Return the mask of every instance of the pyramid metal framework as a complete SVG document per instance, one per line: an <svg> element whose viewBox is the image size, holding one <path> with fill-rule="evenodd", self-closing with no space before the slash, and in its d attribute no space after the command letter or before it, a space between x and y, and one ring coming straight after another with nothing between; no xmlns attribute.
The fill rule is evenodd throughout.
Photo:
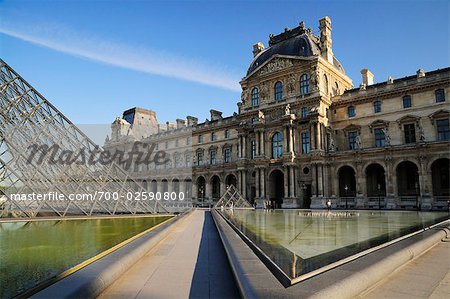
<svg viewBox="0 0 450 299"><path fill-rule="evenodd" d="M98 163L56 163L51 161L51 155L46 155L40 163L37 158L30 161L30 145L49 146L58 145L56 156L66 153L88 153L97 159L102 150L84 134L48 101L0 58L0 207L0 217L23 217L85 215L106 214L108 215L165 212L164 207L157 201L139 201L132 199L134 192L146 191L128 173L115 163L102 164ZM52 194L56 197L48 196L46 200L18 200L17 195ZM86 200L68 200L70 194L81 194ZM63 196L64 200L59 200Z"/></svg>
<svg viewBox="0 0 450 299"><path fill-rule="evenodd" d="M253 208L253 207L239 192L236 187L232 184L228 186L227 186L226 190L219 200L217 202L214 207L214 208L219 209L223 207L224 208L234 208L238 209L243 208Z"/></svg>

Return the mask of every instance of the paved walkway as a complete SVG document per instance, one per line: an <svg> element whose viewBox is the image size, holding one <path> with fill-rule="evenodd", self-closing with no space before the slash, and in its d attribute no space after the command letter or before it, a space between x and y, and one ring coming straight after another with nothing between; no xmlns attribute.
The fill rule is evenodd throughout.
<svg viewBox="0 0 450 299"><path fill-rule="evenodd" d="M170 235L148 253L112 285L101 294L100 298L239 298L239 293L222 244L210 212L205 210L195 210L185 218L180 220L185 223L180 223Z"/></svg>
<svg viewBox="0 0 450 299"><path fill-rule="evenodd" d="M372 299L379 298L406 298L410 299L419 298L431 298L435 299L442 298L450 298L450 242L441 242L433 247L422 255L411 261L387 277L368 293L364 294L362 298L368 298Z"/></svg>

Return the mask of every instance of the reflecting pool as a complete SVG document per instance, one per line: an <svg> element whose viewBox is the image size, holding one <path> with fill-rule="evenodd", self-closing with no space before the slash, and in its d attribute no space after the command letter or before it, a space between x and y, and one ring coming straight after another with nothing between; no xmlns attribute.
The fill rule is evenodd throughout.
<svg viewBox="0 0 450 299"><path fill-rule="evenodd" d="M273 262L291 279L295 278L371 248L448 219L449 215L445 212L378 211L329 211L289 210L227 210L222 213L230 222L246 236Z"/></svg>
<svg viewBox="0 0 450 299"><path fill-rule="evenodd" d="M5 222L0 222L0 298L9 298L27 290L43 281L53 277L74 266L128 239L133 236L172 217L170 216L150 216L146 217L136 217L89 219L83 219Z"/></svg>

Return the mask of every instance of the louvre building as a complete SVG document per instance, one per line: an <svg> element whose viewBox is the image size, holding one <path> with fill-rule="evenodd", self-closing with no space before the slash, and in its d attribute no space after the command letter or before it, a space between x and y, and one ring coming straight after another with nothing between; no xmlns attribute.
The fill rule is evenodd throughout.
<svg viewBox="0 0 450 299"><path fill-rule="evenodd" d="M374 84L374 75L367 69L361 70L362 80L356 84L347 76L343 66L333 54L330 18L325 17L319 21L320 36L316 36L302 21L298 27L270 36L267 47L261 41L253 46L253 58L241 82L242 94L235 113L225 118L220 111L210 110L211 117L203 123L193 116L159 125L154 111L138 108L128 110L113 122L111 137L104 143L107 149L130 147L137 140L152 143L169 155L170 161L165 165L135 165L132 171L147 189L154 192L181 191L194 201L207 202L217 201L229 185L234 184L243 196L261 208L268 199L279 208L323 208L329 199L335 208L446 209L450 198L449 153L450 130L449 125L450 67L426 72L420 68L415 74L397 79L390 77L383 82Z"/></svg>

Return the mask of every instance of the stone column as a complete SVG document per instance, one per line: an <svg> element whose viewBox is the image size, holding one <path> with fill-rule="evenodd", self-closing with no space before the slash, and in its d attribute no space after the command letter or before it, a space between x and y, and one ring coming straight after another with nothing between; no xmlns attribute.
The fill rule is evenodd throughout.
<svg viewBox="0 0 450 299"><path fill-rule="evenodd" d="M226 187L225 180L222 180L221 178L220 183L220 191L219 193L221 197L225 192L226 190Z"/></svg>
<svg viewBox="0 0 450 299"><path fill-rule="evenodd" d="M292 153L294 152L294 146L293 131L292 126L290 126L288 127L289 137L289 152Z"/></svg>
<svg viewBox="0 0 450 299"><path fill-rule="evenodd" d="M264 131L260 131L260 155L264 156L265 154L265 150L264 135Z"/></svg>
<svg viewBox="0 0 450 299"><path fill-rule="evenodd" d="M256 168L255 173L255 180L256 198L260 198L260 169L258 168Z"/></svg>
<svg viewBox="0 0 450 299"><path fill-rule="evenodd" d="M288 178L289 178L288 174L289 170L289 166L285 166L284 173L284 197L289 197L288 190L289 189L288 186L288 181L289 183Z"/></svg>
<svg viewBox="0 0 450 299"><path fill-rule="evenodd" d="M195 186L193 181L192 186L192 198L193 198L197 199L198 197L198 187L196 183Z"/></svg>
<svg viewBox="0 0 450 299"><path fill-rule="evenodd" d="M212 195L212 186L210 182L208 181L210 180L206 180L205 187L205 198L210 199L211 199Z"/></svg>
<svg viewBox="0 0 450 299"><path fill-rule="evenodd" d="M262 168L260 170L260 190L261 188L260 195L263 199L264 198L266 197L265 188L265 170L266 169Z"/></svg>
<svg viewBox="0 0 450 299"><path fill-rule="evenodd" d="M317 175L318 193L317 197L323 197L323 164L317 164Z"/></svg>
<svg viewBox="0 0 450 299"><path fill-rule="evenodd" d="M243 145L242 154L242 158L246 158L247 156L247 144L246 140L247 138L245 135L241 138L243 138Z"/></svg>
<svg viewBox="0 0 450 299"><path fill-rule="evenodd" d="M330 183L329 176L329 164L324 164L323 169L323 174L324 182L323 180L324 188L324 196L327 198L329 198L331 193L330 190L331 187L329 181Z"/></svg>
<svg viewBox="0 0 450 299"><path fill-rule="evenodd" d="M243 187L242 194L244 198L247 198L247 185L246 178L247 180L246 175L247 173L244 169L242 172Z"/></svg>
<svg viewBox="0 0 450 299"><path fill-rule="evenodd" d="M295 181L294 170L294 166L290 166L289 168L290 172L289 174L290 178L290 193L289 197L294 198L295 196L295 192L294 185Z"/></svg>
<svg viewBox="0 0 450 299"><path fill-rule="evenodd" d="M321 134L322 136L321 131L321 123L318 121L315 127L316 131L317 148L318 150L322 149L322 139Z"/></svg>
<svg viewBox="0 0 450 299"><path fill-rule="evenodd" d="M310 148L311 150L315 150L316 149L315 142L315 124L313 121L310 125L309 136L310 134Z"/></svg>
<svg viewBox="0 0 450 299"><path fill-rule="evenodd" d="M312 196L314 197L318 196L316 190L317 183L316 174L316 164L311 164L312 175L311 190Z"/></svg>

